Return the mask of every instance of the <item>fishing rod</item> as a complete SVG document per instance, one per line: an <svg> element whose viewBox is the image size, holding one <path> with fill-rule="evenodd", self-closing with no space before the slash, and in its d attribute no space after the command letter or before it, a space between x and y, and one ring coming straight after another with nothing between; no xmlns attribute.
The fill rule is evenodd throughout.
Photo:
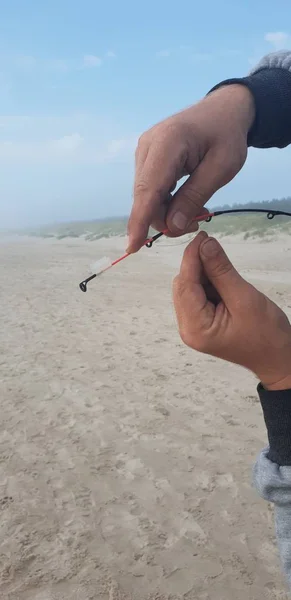
<svg viewBox="0 0 291 600"><path fill-rule="evenodd" d="M276 216L287 216L291 217L291 213L289 212L277 210L267 209L227 209L225 210L221 210L215 211L211 213L206 214L193 219L193 221L200 221L211 222L212 218L227 214L250 213L261 213L266 214L268 219L271 220ZM168 232L164 231L156 234L148 240L146 241L145 246L151 248L154 242Z"/></svg>
<svg viewBox="0 0 291 600"><path fill-rule="evenodd" d="M199 216L195 217L192 222L210 222L215 217L228 214L257 213L266 214L268 220L272 220L277 216L284 216L291 217L291 212L271 209L247 209L240 208L242 209L233 209L219 210ZM95 273L94 273L79 284L79 287L82 292L87 292L87 284L92 280L130 256L130 253L126 253L121 256L112 262L108 259L102 259L95 264ZM153 243L168 233L167 229L148 238L143 245L148 248L152 247Z"/></svg>

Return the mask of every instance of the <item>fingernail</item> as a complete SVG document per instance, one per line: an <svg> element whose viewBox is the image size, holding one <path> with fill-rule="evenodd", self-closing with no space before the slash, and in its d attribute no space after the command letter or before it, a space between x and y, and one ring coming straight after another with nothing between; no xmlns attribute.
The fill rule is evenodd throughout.
<svg viewBox="0 0 291 600"><path fill-rule="evenodd" d="M178 211L178 212L175 213L172 219L172 224L175 228L180 230L183 231L186 229L188 222L188 220L186 216L182 213Z"/></svg>
<svg viewBox="0 0 291 600"><path fill-rule="evenodd" d="M216 240L213 239L209 239L202 245L201 250L201 254L206 258L210 258L214 257L219 253L220 247Z"/></svg>

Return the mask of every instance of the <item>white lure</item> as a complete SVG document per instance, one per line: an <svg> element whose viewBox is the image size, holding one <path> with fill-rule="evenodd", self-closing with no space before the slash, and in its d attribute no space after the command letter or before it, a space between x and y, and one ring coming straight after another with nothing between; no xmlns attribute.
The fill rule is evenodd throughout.
<svg viewBox="0 0 291 600"><path fill-rule="evenodd" d="M101 274L103 272L109 268L112 264L111 260L107 257L102 257L102 258L98 260L94 263L90 265L90 268L91 272L97 275Z"/></svg>

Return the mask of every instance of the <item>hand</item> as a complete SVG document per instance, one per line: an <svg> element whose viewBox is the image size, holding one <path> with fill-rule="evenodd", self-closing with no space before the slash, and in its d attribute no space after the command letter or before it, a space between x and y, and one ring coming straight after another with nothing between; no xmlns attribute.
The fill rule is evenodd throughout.
<svg viewBox="0 0 291 600"><path fill-rule="evenodd" d="M253 98L247 87L238 84L217 90L195 105L169 118L155 126L141 136L136 153L136 167L134 191L134 202L128 225L129 241L128 252L136 252L145 241L150 224L158 231L168 229L174 236L198 229L196 225L191 222L195 216L200 215L205 204L217 190L228 183L242 168L247 156L247 134L253 122L255 112ZM191 175L172 198L170 194L176 187L178 181L185 175Z"/></svg>
<svg viewBox="0 0 291 600"><path fill-rule="evenodd" d="M221 247L215 239L209 238L205 232L201 232L190 244L185 251L180 272L174 283L174 301L181 338L189 346L194 349L240 365L254 372L267 389L284 389L291 388L291 327L287 317L279 307L243 279L235 269Z"/></svg>

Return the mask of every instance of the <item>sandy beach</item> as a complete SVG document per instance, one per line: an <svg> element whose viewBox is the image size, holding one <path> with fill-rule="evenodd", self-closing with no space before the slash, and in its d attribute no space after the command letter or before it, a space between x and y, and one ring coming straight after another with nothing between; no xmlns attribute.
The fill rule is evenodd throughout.
<svg viewBox="0 0 291 600"><path fill-rule="evenodd" d="M91 283L86 295L81 293L77 284L87 275L90 263L105 255L115 259L124 249L124 238L90 242L77 239L58 240L26 238L2 239L0 243L0 391L1 401L0 458L0 597L4 600L287 600L286 586L281 573L274 537L272 509L252 489L252 467L259 450L266 445L266 434L253 376L238 367L193 352L184 346L178 336L171 297L171 283L179 265L184 246L166 240L150 250L145 249ZM239 236L224 239L225 248L243 275L274 299L291 317L291 237L282 237L272 242L244 241Z"/></svg>

